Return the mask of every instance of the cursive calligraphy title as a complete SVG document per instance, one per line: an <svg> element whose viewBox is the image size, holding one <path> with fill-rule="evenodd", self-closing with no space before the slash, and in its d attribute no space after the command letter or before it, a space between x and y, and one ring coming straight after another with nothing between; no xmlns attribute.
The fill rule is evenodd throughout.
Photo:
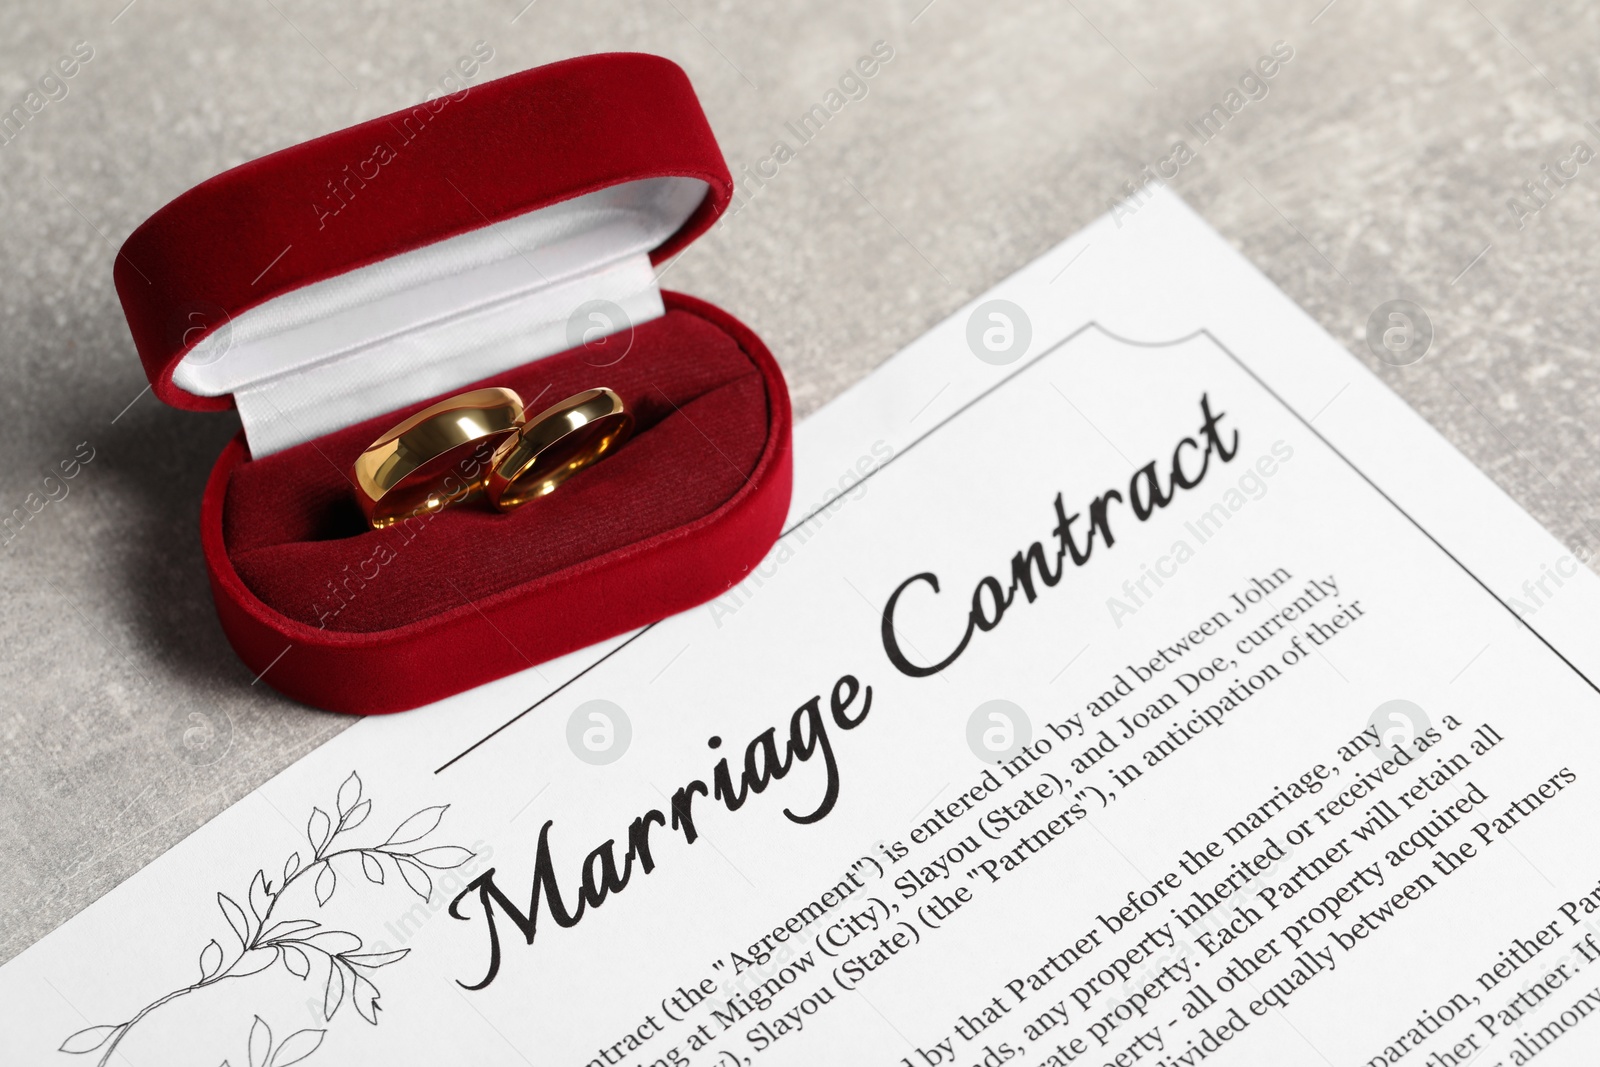
<svg viewBox="0 0 1600 1067"><path fill-rule="evenodd" d="M864 722L872 706L872 688L847 673L837 679L825 704L821 693L802 703L789 717L785 736L773 725L748 741L737 765L724 755L705 779L693 778L673 792L667 812L652 807L631 821L622 848L614 837L591 849L563 889L551 843L552 819L544 822L537 839L531 886L520 905L499 884L495 867L484 871L450 902L449 914L460 921L483 920L488 952L486 971L477 982L458 984L473 990L485 988L496 979L502 964L502 924L507 922L529 947L534 944L542 918L562 928L573 927L629 885L635 873L649 875L656 867L651 830L676 833L690 846L697 840L695 799L706 798L734 813L805 764L821 764L822 795L809 805L782 808L785 818L802 825L818 822L833 810L840 794L840 773L829 730L852 731ZM994 630L1021 596L1029 603L1061 581L1069 558L1074 566L1084 566L1100 544L1108 551L1115 543L1112 505L1124 505L1138 522L1146 521L1180 492L1198 487L1214 463L1228 463L1238 451L1239 432L1221 430L1222 412L1213 413L1208 396L1200 396L1201 424L1196 434L1179 439L1165 468L1154 460L1134 472L1125 491L1108 488L1087 505L1087 523L1075 530L1084 513L1068 514L1061 494L1056 494L1053 552L1038 540L1012 557L1009 587L993 576L982 578L972 593L963 638L943 659L927 664L914 663L902 649L893 624L907 592L922 585L939 594L938 576L926 571L909 577L892 593L882 614L882 642L889 660L902 674L920 678L942 671L956 661L978 634ZM712 735L706 743L713 751L722 748L722 737Z"/></svg>
<svg viewBox="0 0 1600 1067"><path fill-rule="evenodd" d="M1129 480L1126 498L1118 488L1107 489L1088 504L1088 522L1079 535L1072 527L1084 517L1081 511L1068 515L1060 492L1054 498L1055 525L1053 561L1044 543L1038 541L1015 554L1011 562L1009 587L993 576L985 576L972 590L963 637L947 655L933 663L917 664L903 651L894 623L903 598L914 586L927 585L935 595L941 593L938 577L930 571L908 577L892 593L882 613L881 638L888 659L902 674L920 678L941 672L957 660L977 635L997 628L1021 592L1027 603L1035 602L1042 588L1054 588L1062 578L1068 557L1076 567L1087 564L1098 541L1109 551L1115 543L1110 506L1126 503L1136 521L1143 522L1170 503L1180 490L1191 490L1200 484L1211 468L1213 457L1226 464L1237 452L1240 437L1235 429L1227 442L1219 425L1226 412L1212 413L1208 395L1202 394L1199 402L1203 420L1195 436L1185 436L1175 444L1164 478L1155 460L1138 469Z"/></svg>

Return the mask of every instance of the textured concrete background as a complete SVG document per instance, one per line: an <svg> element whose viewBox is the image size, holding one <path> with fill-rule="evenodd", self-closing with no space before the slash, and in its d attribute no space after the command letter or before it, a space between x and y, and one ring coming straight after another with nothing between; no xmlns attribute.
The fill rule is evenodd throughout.
<svg viewBox="0 0 1600 1067"><path fill-rule="evenodd" d="M480 39L495 49L486 77L586 52L629 48L667 54L691 72L731 165L752 164L880 38L896 57L780 174L673 267L667 284L725 305L762 333L785 366L800 415L815 409L939 319L1102 212L1143 165L1165 158L1183 130L1280 39L1295 58L1172 183L1211 223L1584 559L1600 542L1595 309L1600 159L1586 165L1520 228L1507 201L1598 134L1583 123L1600 116L1600 6L1578 0L1320 0L1159 3L816 0L785 5L688 0L611 3L509 0L134 0L67 0L43 6L7 0L0 9L0 105L9 110L80 39L95 56L0 154L0 515L42 489L43 473L88 440L95 458L3 548L0 636L0 961L14 955L283 767L350 724L255 687L218 630L199 558L196 514L204 476L237 420L170 410L149 397L111 285L112 253L132 228L167 200L213 173L286 145L417 101ZM1404 369L1380 365L1362 341L1371 310L1395 296L1421 303L1437 331L1428 357Z"/></svg>

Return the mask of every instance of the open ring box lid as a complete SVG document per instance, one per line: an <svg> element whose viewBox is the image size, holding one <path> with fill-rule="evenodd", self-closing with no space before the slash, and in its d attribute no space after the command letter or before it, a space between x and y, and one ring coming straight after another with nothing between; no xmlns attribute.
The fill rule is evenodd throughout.
<svg viewBox="0 0 1600 1067"><path fill-rule="evenodd" d="M792 477L790 404L780 370L761 340L730 315L700 300L659 290L654 268L707 229L727 205L733 183L686 75L671 61L643 54L600 54L504 77L268 155L211 178L163 207L129 236L115 262L114 281L154 394L180 409L239 408L244 428L217 460L202 498L202 548L222 626L241 659L268 684L305 704L350 713L392 712L434 701L707 601L739 581L772 547L788 509ZM358 453L397 422L443 398L487 384L515 388L532 414L587 387L614 388L637 419L633 437L614 456L575 475L556 492L504 515L476 502L369 531L352 499L349 471Z"/></svg>

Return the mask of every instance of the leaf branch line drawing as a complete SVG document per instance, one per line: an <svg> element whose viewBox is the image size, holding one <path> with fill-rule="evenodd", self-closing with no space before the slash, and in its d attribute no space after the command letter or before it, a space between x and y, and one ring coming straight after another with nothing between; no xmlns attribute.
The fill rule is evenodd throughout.
<svg viewBox="0 0 1600 1067"><path fill-rule="evenodd" d="M365 1021L376 1026L380 993L367 974L404 958L411 949L363 954L363 940L352 932L327 928L313 918L279 918L279 908L293 885L309 881L319 909L331 900L341 877L333 861L341 860L348 877L356 866L370 883L385 885L387 868L393 867L407 887L425 902L434 888L429 870L453 870L474 856L471 850L453 845L413 848L438 827L449 805L428 807L407 818L379 845L348 845L344 836L367 821L373 802L362 799L363 785L354 771L339 787L336 803L337 822L319 807L313 807L305 829L311 857L304 863L298 850L284 862L282 880L275 888L263 869L257 871L245 897L248 910L222 891L217 894L217 903L238 947L226 949L214 938L199 953L199 980L158 997L121 1023L91 1026L71 1034L58 1050L72 1055L103 1051L97 1065L105 1067L126 1035L152 1012L175 1000L225 981L263 972L280 961L290 973L303 980L326 967L323 1016L329 1022L347 998ZM324 1031L302 1031L284 1040L273 1067L286 1067L283 1049L313 1032L319 1045ZM252 1066L256 1065L257 1032L252 1029ZM257 1016L257 1022L270 1046L270 1032ZM295 1059L309 1055L314 1045Z"/></svg>
<svg viewBox="0 0 1600 1067"><path fill-rule="evenodd" d="M295 1032L274 1047L271 1029L258 1014L254 1019L247 1046L248 1067L288 1067L307 1058L319 1048L327 1030L320 1029L305 1029ZM230 1067L231 1061L224 1060L220 1067Z"/></svg>

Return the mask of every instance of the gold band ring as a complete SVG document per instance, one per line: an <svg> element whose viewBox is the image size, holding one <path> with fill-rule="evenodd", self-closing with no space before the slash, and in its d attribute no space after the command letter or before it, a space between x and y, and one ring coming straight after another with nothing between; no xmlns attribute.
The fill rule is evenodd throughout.
<svg viewBox="0 0 1600 1067"><path fill-rule="evenodd" d="M370 445L353 464L355 496L372 529L381 529L410 517L430 515L462 500L484 485L497 450L516 437L524 418L523 401L515 391L504 388L484 388L465 393L433 405L400 423Z"/></svg>
<svg viewBox="0 0 1600 1067"><path fill-rule="evenodd" d="M484 485L489 501L505 512L551 492L570 476L613 453L632 431L633 420L618 394L605 387L582 391L552 406L527 421L520 431L502 445Z"/></svg>

